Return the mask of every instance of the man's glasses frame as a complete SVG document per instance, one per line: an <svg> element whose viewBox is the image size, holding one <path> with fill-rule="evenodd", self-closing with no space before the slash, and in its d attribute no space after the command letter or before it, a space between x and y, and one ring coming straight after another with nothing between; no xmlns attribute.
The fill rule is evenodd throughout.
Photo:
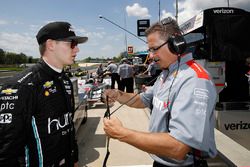
<svg viewBox="0 0 250 167"><path fill-rule="evenodd" d="M168 43L168 41L165 42L159 46L154 48L153 46L153 48L149 48L148 51L149 52L155 54L160 48Z"/></svg>
<svg viewBox="0 0 250 167"><path fill-rule="evenodd" d="M60 39L55 41L58 41L69 42L70 44L71 49L74 49L78 44L79 43L75 40L74 40Z"/></svg>

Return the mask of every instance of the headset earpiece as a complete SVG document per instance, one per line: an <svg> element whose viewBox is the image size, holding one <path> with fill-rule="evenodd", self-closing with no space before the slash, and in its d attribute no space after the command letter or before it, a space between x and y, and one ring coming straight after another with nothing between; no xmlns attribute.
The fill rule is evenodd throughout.
<svg viewBox="0 0 250 167"><path fill-rule="evenodd" d="M173 35L175 36L170 36L168 40L168 46L170 51L175 54L180 55L185 52L187 45L186 47L186 42L183 36L181 35Z"/></svg>

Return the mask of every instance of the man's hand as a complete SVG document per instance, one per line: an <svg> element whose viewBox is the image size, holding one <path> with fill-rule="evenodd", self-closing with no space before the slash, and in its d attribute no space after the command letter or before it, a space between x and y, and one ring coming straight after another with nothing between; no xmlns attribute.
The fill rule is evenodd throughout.
<svg viewBox="0 0 250 167"><path fill-rule="evenodd" d="M149 87L150 86L147 86L143 84L141 87L142 92L146 92Z"/></svg>
<svg viewBox="0 0 250 167"><path fill-rule="evenodd" d="M121 92L119 90L115 89L106 89L104 92L103 97L104 95L104 99L106 99L107 95L109 98L108 101L109 99L109 104L111 104L118 100L119 96L120 98Z"/></svg>
<svg viewBox="0 0 250 167"><path fill-rule="evenodd" d="M75 164L74 162L74 167L79 167L78 162L76 162Z"/></svg>
<svg viewBox="0 0 250 167"><path fill-rule="evenodd" d="M111 117L110 119L106 118L103 119L104 126L104 130L107 135L112 138L117 139L121 139L125 136L123 132L124 132L124 128L120 120L116 117Z"/></svg>

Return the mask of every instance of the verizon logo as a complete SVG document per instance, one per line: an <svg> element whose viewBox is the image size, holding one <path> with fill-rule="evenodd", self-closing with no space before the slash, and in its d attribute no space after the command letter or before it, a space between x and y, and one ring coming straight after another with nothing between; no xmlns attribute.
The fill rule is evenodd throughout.
<svg viewBox="0 0 250 167"><path fill-rule="evenodd" d="M224 124L225 129L228 130L239 130L237 129L241 130L245 130L250 129L250 123L240 121L239 123L232 123Z"/></svg>
<svg viewBox="0 0 250 167"><path fill-rule="evenodd" d="M212 11L216 14L233 14L234 12L234 10L232 9L216 9Z"/></svg>

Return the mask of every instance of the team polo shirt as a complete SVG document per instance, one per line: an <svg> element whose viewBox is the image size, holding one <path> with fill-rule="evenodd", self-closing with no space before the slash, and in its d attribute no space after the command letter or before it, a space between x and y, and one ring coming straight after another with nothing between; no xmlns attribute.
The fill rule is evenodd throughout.
<svg viewBox="0 0 250 167"><path fill-rule="evenodd" d="M126 63L122 63L124 64L120 64L118 68L118 73L122 79L129 78L133 77L134 71L133 73L133 68L131 67L132 66Z"/></svg>
<svg viewBox="0 0 250 167"><path fill-rule="evenodd" d="M112 63L108 65L106 70L111 72L112 73L117 73L118 67L116 64Z"/></svg>
<svg viewBox="0 0 250 167"><path fill-rule="evenodd" d="M163 70L154 85L147 90L147 91L140 94L143 103L148 107L152 109L151 113L149 129L150 132L168 132L169 128L169 134L176 139L188 145L192 148L199 150L213 158L217 153L214 138L214 128L215 124L214 109L217 95L215 87L207 71L193 60L191 52L190 53L181 57L180 65L178 70L178 63L171 64L168 70ZM173 159L152 155L152 158L156 161L163 164L173 166L187 165L193 163L193 159L191 155L187 155L186 159L182 161L178 161ZM169 112L171 116L169 120L168 118Z"/></svg>

